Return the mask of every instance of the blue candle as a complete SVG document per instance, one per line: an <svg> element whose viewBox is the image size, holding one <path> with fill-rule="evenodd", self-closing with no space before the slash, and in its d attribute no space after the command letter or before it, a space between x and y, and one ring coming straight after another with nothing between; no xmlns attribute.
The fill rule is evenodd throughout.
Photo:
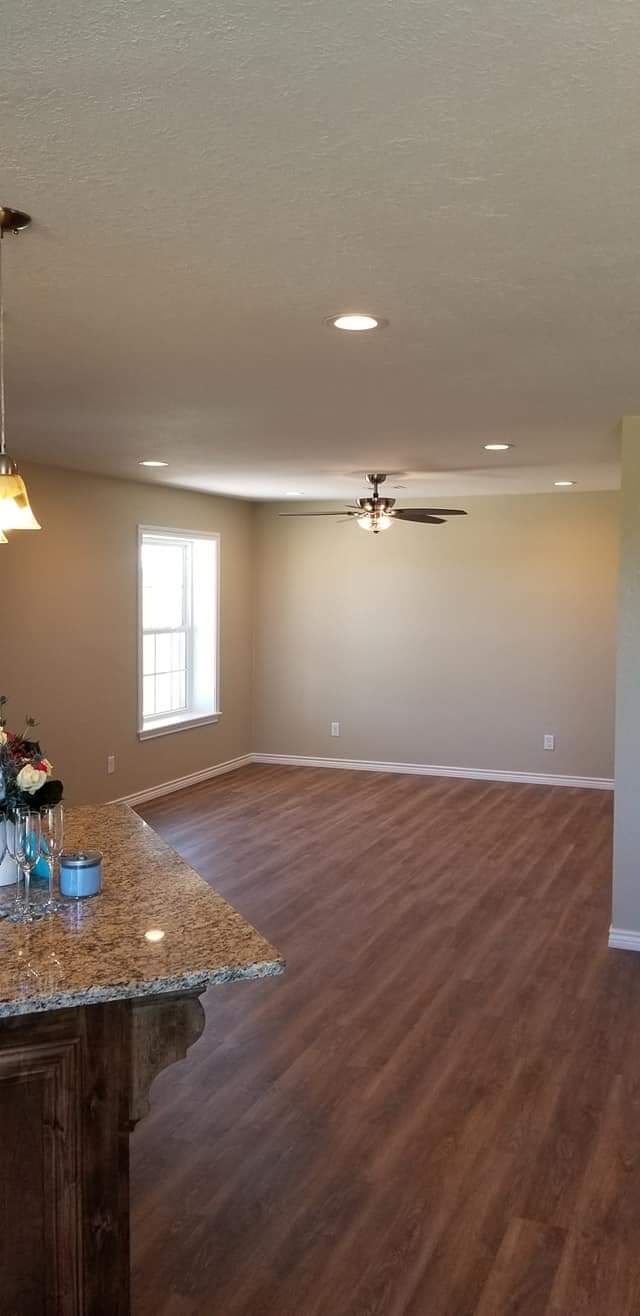
<svg viewBox="0 0 640 1316"><path fill-rule="evenodd" d="M102 883L102 853L97 851L88 851L63 852L60 857L60 891L62 896L77 899L96 895L100 892Z"/></svg>

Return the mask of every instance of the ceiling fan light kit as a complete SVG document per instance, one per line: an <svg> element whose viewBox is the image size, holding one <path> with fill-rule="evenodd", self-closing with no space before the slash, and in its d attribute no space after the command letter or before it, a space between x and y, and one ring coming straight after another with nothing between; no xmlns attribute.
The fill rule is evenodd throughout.
<svg viewBox="0 0 640 1316"><path fill-rule="evenodd" d="M361 528L374 533L390 528L392 521L391 516L384 511L371 511L355 518L357 523Z"/></svg>
<svg viewBox="0 0 640 1316"><path fill-rule="evenodd" d="M379 487L387 478L386 473L368 473L366 477L373 490L372 494L357 499L355 505L334 511L320 512L280 513L281 516L311 517L316 516L331 516L352 519L363 529L376 534L391 527L398 520L416 522L422 524L444 524L448 516L463 516L467 513L461 509L423 508L399 508L395 506L395 499L380 496Z"/></svg>
<svg viewBox="0 0 640 1316"><path fill-rule="evenodd" d="M0 544L8 542L3 531L41 528L32 511L25 483L18 471L16 464L6 451L5 428L4 334L4 301L2 275L4 237L8 233L16 234L29 226L31 218L23 212L7 207L0 206Z"/></svg>

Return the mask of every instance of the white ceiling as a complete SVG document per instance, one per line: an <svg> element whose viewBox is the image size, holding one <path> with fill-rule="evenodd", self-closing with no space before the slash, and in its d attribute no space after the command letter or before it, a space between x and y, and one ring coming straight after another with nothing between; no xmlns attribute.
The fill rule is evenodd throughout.
<svg viewBox="0 0 640 1316"><path fill-rule="evenodd" d="M25 0L3 8L0 39L1 201L33 212L32 232L7 244L9 448L15 456L253 497L279 497L291 488L316 498L354 492L366 468L417 471L410 493L547 490L555 477L575 477L580 489L615 486L618 478L614 427L621 413L640 411L640 160L639 108L640 5L621 0L275 0L184 0L170 6L153 0ZM325 315L358 308L389 317L389 328L369 335L345 335L324 326ZM143 473L136 463L145 456L169 460L165 473ZM491 457L481 445L503 438L516 444L511 453Z"/></svg>

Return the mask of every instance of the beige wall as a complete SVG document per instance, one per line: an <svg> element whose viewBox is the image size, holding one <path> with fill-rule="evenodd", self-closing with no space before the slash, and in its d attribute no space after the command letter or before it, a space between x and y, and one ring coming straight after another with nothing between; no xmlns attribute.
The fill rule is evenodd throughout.
<svg viewBox="0 0 640 1316"><path fill-rule="evenodd" d="M24 469L34 509L44 528L41 532L14 534L7 546L0 546L0 691L10 697L10 721L17 722L27 710L39 719L43 746L64 779L68 799L97 801L122 796L247 753L252 747L251 695L253 608L253 507L239 501L35 466ZM222 718L218 724L140 742L137 738L137 524L221 532ZM117 773L106 776L106 757L115 753Z"/></svg>
<svg viewBox="0 0 640 1316"><path fill-rule="evenodd" d="M353 525L317 520L280 520L274 507L261 508L258 515L258 579L255 747L257 751L611 778L613 774L615 607L619 501L617 493L462 498L468 517L441 527L400 524L374 538ZM542 750L543 733L556 733L556 752ZM329 736L332 719L342 724L341 739Z"/></svg>
<svg viewBox="0 0 640 1316"><path fill-rule="evenodd" d="M612 768L618 494L586 494L464 499L469 518L436 529L401 524L374 539L352 525L279 519L277 508L40 467L26 468L33 505L45 528L41 533L15 535L0 551L0 691L10 695L12 722L28 710L39 718L43 744L65 780L69 800L102 800L126 795L256 750L264 752L606 777ZM139 743L137 736L137 524L220 531L222 539L222 717L220 723ZM555 754L541 749L545 730L558 736ZM116 754L117 772L106 776L108 754ZM341 738L329 736L331 720L341 721Z"/></svg>
<svg viewBox="0 0 640 1316"><path fill-rule="evenodd" d="M640 933L640 573L640 417L625 417L622 427L622 486L620 582L619 587L616 736L616 776L612 923L614 928Z"/></svg>

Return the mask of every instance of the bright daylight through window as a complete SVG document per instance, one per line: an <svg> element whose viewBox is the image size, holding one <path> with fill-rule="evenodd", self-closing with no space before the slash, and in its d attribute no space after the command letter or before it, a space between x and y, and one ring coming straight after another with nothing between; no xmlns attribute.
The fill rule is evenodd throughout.
<svg viewBox="0 0 640 1316"><path fill-rule="evenodd" d="M219 716L218 682L219 647L219 540L217 535L197 534L141 526L139 539L139 736L146 737L214 720Z"/></svg>

